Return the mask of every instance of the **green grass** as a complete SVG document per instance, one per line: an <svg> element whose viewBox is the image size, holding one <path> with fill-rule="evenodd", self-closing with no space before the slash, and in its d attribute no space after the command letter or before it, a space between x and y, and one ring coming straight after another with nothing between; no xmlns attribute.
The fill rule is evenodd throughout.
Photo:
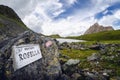
<svg viewBox="0 0 120 80"><path fill-rule="evenodd" d="M100 62L100 65L105 69L111 69L116 71L116 72L112 74L115 75L120 76L120 66L119 66L114 63L109 62L107 61L103 61L105 62Z"/></svg>
<svg viewBox="0 0 120 80"><path fill-rule="evenodd" d="M73 59L85 59L93 53L96 53L98 51L92 50L87 49L89 50L82 50L68 49L63 49L65 50L60 50L60 51L62 54L67 56Z"/></svg>
<svg viewBox="0 0 120 80"><path fill-rule="evenodd" d="M4 26L0 21L0 28Z"/></svg>
<svg viewBox="0 0 120 80"><path fill-rule="evenodd" d="M120 30L114 30L112 31L107 31L101 32L90 34L80 36L74 37L68 37L66 38L79 39L91 41L103 41L108 40L106 41L111 40L120 40Z"/></svg>
<svg viewBox="0 0 120 80"><path fill-rule="evenodd" d="M79 67L82 68L88 68L89 67L90 68L91 67L90 63L86 61L87 57L93 55L91 54L96 53L99 51L93 50L89 50L91 49L86 50L82 50L68 49L62 49L64 50L60 50L60 53L63 55L69 57L67 58L60 57L60 61L61 59L64 63L65 62L69 59L79 59L80 61Z"/></svg>

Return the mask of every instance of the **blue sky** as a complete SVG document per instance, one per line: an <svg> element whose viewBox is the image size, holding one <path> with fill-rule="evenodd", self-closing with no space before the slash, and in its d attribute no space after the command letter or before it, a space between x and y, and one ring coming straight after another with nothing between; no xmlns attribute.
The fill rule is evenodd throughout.
<svg viewBox="0 0 120 80"><path fill-rule="evenodd" d="M105 16L110 15L114 15L114 13L115 11L120 9L120 2L118 3L116 3L111 5L104 10L96 14L95 18L98 19L100 19ZM104 12L107 11L106 13Z"/></svg>
<svg viewBox="0 0 120 80"><path fill-rule="evenodd" d="M81 35L92 25L97 22L101 25L108 26L113 26L114 29L120 29L120 0L1 0L0 3L1 4L3 4L9 6L15 10L22 20L28 27L36 32L41 33L46 35L57 34L61 35L62 36L74 36Z"/></svg>

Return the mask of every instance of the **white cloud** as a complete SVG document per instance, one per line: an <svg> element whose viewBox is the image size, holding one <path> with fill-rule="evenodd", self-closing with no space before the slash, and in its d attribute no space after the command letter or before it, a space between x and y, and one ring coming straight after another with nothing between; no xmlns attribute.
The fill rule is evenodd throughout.
<svg viewBox="0 0 120 80"><path fill-rule="evenodd" d="M6 5L10 7L15 10L15 11L20 17L22 19L27 15L31 13L35 8L38 3L41 3L46 1L48 0L0 0L0 4Z"/></svg>
<svg viewBox="0 0 120 80"><path fill-rule="evenodd" d="M45 12L45 14L46 14L50 17L52 18L57 16L63 12L66 11L61 7L63 7L63 3L62 5L58 0L49 0L51 1L46 1L46 2L41 4L40 2L39 5L41 5Z"/></svg>
<svg viewBox="0 0 120 80"><path fill-rule="evenodd" d="M29 16L25 16L24 20L23 20L26 25L30 27L29 28L37 32L42 32L42 30L40 26L41 24L42 26L42 21L38 20L40 19L38 18L34 15L27 15Z"/></svg>
<svg viewBox="0 0 120 80"><path fill-rule="evenodd" d="M115 18L120 19L120 10L117 10L114 15Z"/></svg>
<svg viewBox="0 0 120 80"><path fill-rule="evenodd" d="M107 26L113 26L115 30L116 28L116 27L120 29L120 26L115 26L114 23L116 23L119 19L120 21L120 10L118 10L112 13L115 13L113 15L109 15L105 16L101 19L99 21L100 24Z"/></svg>
<svg viewBox="0 0 120 80"><path fill-rule="evenodd" d="M63 19L59 21L54 21L46 22L42 25L42 29L43 31L44 29L43 34L49 35L54 34L58 34L62 36L74 36L72 35L76 36L74 35L80 35L84 33L87 28L88 30L88 25L92 24L96 21L95 20L92 16L91 19L88 19L80 21L80 20L73 16L72 16L70 17L69 17L65 19Z"/></svg>
<svg viewBox="0 0 120 80"><path fill-rule="evenodd" d="M28 16L27 14L24 19L23 18L24 23L32 29L37 32L39 32L43 31L44 32L48 30L46 29L50 30L48 32L50 35L51 31L49 28L50 25L52 29L53 28L55 27L51 26L53 23L52 22L52 18L58 15L65 10L62 9L62 4L61 4L54 0L51 0L54 2L49 1L44 3L39 3L35 8L32 13L31 12ZM34 27L38 26L41 28L39 29L40 28L37 29ZM44 28L42 27L45 25L48 25ZM43 28L44 30L39 30ZM52 14L52 16L50 15L48 14ZM54 31L53 29L52 31ZM51 13L48 13L49 12Z"/></svg>
<svg viewBox="0 0 120 80"><path fill-rule="evenodd" d="M64 12L66 10L60 10L53 13L54 18L55 17L56 17L60 14Z"/></svg>
<svg viewBox="0 0 120 80"><path fill-rule="evenodd" d="M109 15L107 16L105 16L100 20L99 21L100 24L107 26L111 25L112 27L112 23L117 19L113 16Z"/></svg>
<svg viewBox="0 0 120 80"><path fill-rule="evenodd" d="M77 2L77 0L66 0L67 4L67 5L71 5Z"/></svg>
<svg viewBox="0 0 120 80"><path fill-rule="evenodd" d="M111 0L109 1L111 5L112 4L120 2L120 0Z"/></svg>

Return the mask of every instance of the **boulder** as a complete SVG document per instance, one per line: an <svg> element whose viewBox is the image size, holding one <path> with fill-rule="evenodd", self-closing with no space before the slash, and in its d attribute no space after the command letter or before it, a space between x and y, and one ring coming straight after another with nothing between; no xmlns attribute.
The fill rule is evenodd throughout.
<svg viewBox="0 0 120 80"><path fill-rule="evenodd" d="M94 53L90 56L86 58L88 59L86 60L91 61L95 61L101 58L100 57L98 54Z"/></svg>
<svg viewBox="0 0 120 80"><path fill-rule="evenodd" d="M62 74L58 80L71 80L71 79L68 75L64 74Z"/></svg>
<svg viewBox="0 0 120 80"><path fill-rule="evenodd" d="M110 80L108 76L105 76L98 73L90 72L85 72L85 77L86 75L85 80Z"/></svg>
<svg viewBox="0 0 120 80"><path fill-rule="evenodd" d="M64 64L69 66L74 65L76 65L81 61L77 59L70 59Z"/></svg>
<svg viewBox="0 0 120 80"><path fill-rule="evenodd" d="M85 73L86 77L86 80L99 80L97 75L93 73L89 72L87 72Z"/></svg>
<svg viewBox="0 0 120 80"><path fill-rule="evenodd" d="M82 76L78 73L73 73L71 77L74 79L72 80L79 80L81 77Z"/></svg>
<svg viewBox="0 0 120 80"><path fill-rule="evenodd" d="M93 45L88 48L95 50L100 50L101 48L101 46L97 44L95 45Z"/></svg>
<svg viewBox="0 0 120 80"><path fill-rule="evenodd" d="M59 76L60 74L61 76L61 67L58 59L59 55L57 46L54 41L53 39L45 37L31 31L25 31L25 32L9 40L8 39L6 45L1 46L0 51L0 80L57 80ZM10 56L13 55L12 50L13 46L23 45L21 44L23 44L38 44L40 47L41 52L42 56L42 58L23 67L15 71L13 67L13 63L14 61L13 57Z"/></svg>
<svg viewBox="0 0 120 80"><path fill-rule="evenodd" d="M76 72L78 70L78 66L77 65L79 64L80 60L76 59L69 59L66 63L62 65L63 74L64 73L68 75L72 75L72 73Z"/></svg>

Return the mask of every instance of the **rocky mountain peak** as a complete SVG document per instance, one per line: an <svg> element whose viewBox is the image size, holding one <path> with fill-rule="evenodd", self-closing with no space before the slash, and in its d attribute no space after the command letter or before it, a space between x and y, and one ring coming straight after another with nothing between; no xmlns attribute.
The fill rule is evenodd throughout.
<svg viewBox="0 0 120 80"><path fill-rule="evenodd" d="M99 26L99 24L97 22L93 25L95 26Z"/></svg>
<svg viewBox="0 0 120 80"><path fill-rule="evenodd" d="M97 23L96 23L91 26L90 27L84 34L90 34L99 32L103 31L107 31L114 30L112 26L104 26L100 25Z"/></svg>

